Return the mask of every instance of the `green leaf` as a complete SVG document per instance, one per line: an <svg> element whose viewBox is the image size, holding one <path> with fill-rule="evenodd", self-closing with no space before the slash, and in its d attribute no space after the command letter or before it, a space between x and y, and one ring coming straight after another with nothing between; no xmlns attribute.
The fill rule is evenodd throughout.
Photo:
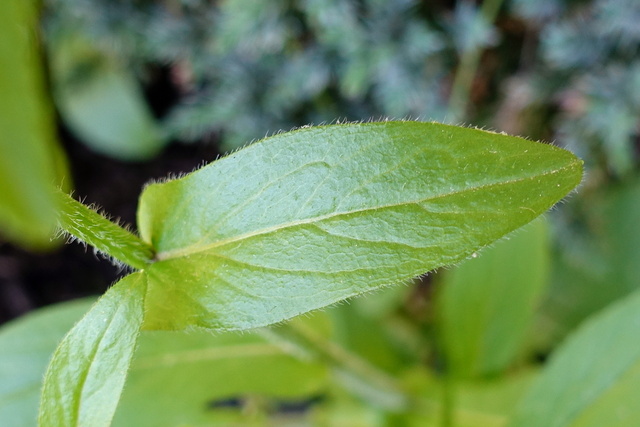
<svg viewBox="0 0 640 427"><path fill-rule="evenodd" d="M548 229L545 220L537 220L528 225L507 240L501 241L485 251L478 257L467 261L456 268L440 275L440 290L437 300L440 322L440 328L449 369L453 375L461 377L476 377L500 373L510 365L518 354L525 335L532 322L535 308L548 281L549 262Z"/></svg>
<svg viewBox="0 0 640 427"><path fill-rule="evenodd" d="M640 176L619 185L606 187L606 190L590 194L583 194L568 204L574 218L579 218L586 226L578 236L571 235L562 236L563 250L554 256L552 285L547 299L542 306L542 312L552 328L552 336L548 341L556 340L565 336L574 329L586 318L602 309L611 303L630 294L640 288L640 262L640 228L637 223L640 216Z"/></svg>
<svg viewBox="0 0 640 427"><path fill-rule="evenodd" d="M135 273L123 279L107 291L84 317L66 336L56 350L45 375L39 417L40 427L79 426L89 426L94 427L109 426L119 400L136 343L143 317L144 299L146 288L145 277L140 273Z"/></svg>
<svg viewBox="0 0 640 427"><path fill-rule="evenodd" d="M167 332L142 332L122 399L114 419L113 426L155 426L212 425L216 416L215 404L226 399L239 398L255 395L285 400L307 398L321 391L328 379L326 367L317 362L301 361L256 334L223 333L214 335L207 331Z"/></svg>
<svg viewBox="0 0 640 427"><path fill-rule="evenodd" d="M93 298L65 303L38 310L4 325L0 330L0 400L0 419L4 425L15 427L33 427L36 423L42 378L55 347L68 331L88 310L95 300Z"/></svg>
<svg viewBox="0 0 640 427"><path fill-rule="evenodd" d="M142 160L152 157L158 153L167 141L145 101L141 90L132 73L112 55L98 50L90 42L75 34L66 34L52 40L49 47L51 65L53 89L57 106L65 122L78 137L91 148L100 153L124 160Z"/></svg>
<svg viewBox="0 0 640 427"><path fill-rule="evenodd" d="M637 404L640 399L640 342L637 337L640 326L640 293L636 292L590 319L557 350L541 376L521 403L509 425L515 427L594 427L598 426L619 427L640 425L640 409Z"/></svg>
<svg viewBox="0 0 640 427"><path fill-rule="evenodd" d="M180 329L195 326L217 329L244 329L270 324L387 285L401 283L437 267L461 261L474 252L540 215L577 185L582 177L582 162L568 152L555 147L495 133L431 123L407 122L387 122L316 127L274 136L235 153L179 180L147 186L140 200L138 220L142 238L156 249L158 261L145 270L149 277L145 325L146 329Z"/></svg>
<svg viewBox="0 0 640 427"><path fill-rule="evenodd" d="M326 367L318 363L303 360L266 341L257 333L230 333L214 335L208 332L189 331L185 333L167 332L146 332L141 334L113 425L181 425L202 420L204 425L212 424L220 414L212 409L216 401L253 394L294 402L320 393L328 380ZM95 299L91 298L44 308L4 325L0 330L0 417L3 425L15 427L32 427L36 422L43 376L50 358L59 342L73 325L89 310Z"/></svg>
<svg viewBox="0 0 640 427"><path fill-rule="evenodd" d="M135 268L142 269L146 267L153 257L153 249L138 237L85 205L75 200L70 196L58 190L56 194L60 205L59 226L73 237L91 245L108 255Z"/></svg>
<svg viewBox="0 0 640 427"><path fill-rule="evenodd" d="M37 35L38 1L1 1L0 6L0 87L0 237L31 247L45 247L51 245L51 237L54 231L56 206L53 194L54 185L62 180L65 167L62 155L55 143L55 129L52 110L46 97L42 66L37 48L38 44Z"/></svg>

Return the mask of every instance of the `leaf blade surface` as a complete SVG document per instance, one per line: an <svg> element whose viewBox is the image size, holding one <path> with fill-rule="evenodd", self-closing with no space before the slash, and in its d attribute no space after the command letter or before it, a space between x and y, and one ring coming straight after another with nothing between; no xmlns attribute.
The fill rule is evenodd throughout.
<svg viewBox="0 0 640 427"><path fill-rule="evenodd" d="M109 426L117 405L136 343L143 314L145 279L143 273L135 273L123 279L107 291L84 317L65 337L56 350L45 375L39 415L39 426Z"/></svg>
<svg viewBox="0 0 640 427"><path fill-rule="evenodd" d="M149 308L144 327L152 329L182 329L193 325L216 329L245 329L277 322L382 286L403 282L437 267L458 262L489 243L534 219L574 188L581 179L581 162L572 154L554 147L488 132L431 123L387 122L308 128L268 138L181 179L147 187L141 198L138 220L142 238L154 246L159 261L149 266Z"/></svg>

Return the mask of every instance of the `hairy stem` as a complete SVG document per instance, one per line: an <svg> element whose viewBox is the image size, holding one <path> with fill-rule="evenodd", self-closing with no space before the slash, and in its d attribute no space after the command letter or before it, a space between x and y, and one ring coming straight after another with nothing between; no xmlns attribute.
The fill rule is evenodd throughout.
<svg viewBox="0 0 640 427"><path fill-rule="evenodd" d="M136 269L143 269L150 263L154 256L154 250L137 236L101 215L87 206L77 201L67 194L59 190L56 193L60 210L58 217L58 226L75 238L92 246L104 253Z"/></svg>

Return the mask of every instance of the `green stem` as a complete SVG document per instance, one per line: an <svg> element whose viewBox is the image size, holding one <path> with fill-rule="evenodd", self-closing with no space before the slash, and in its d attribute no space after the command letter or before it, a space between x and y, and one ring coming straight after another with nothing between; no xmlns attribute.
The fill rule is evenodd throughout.
<svg viewBox="0 0 640 427"><path fill-rule="evenodd" d="M459 62L452 86L448 109L449 119L452 123L457 123L464 119L470 97L470 93L474 78L476 74L482 51L482 49L474 48L464 52ZM504 0L485 0L482 4L480 13L484 20L489 23L493 23Z"/></svg>
<svg viewBox="0 0 640 427"><path fill-rule="evenodd" d="M59 190L56 193L60 210L58 218L59 227L77 239L93 246L100 251L136 269L143 269L150 263L154 256L152 247L144 242L137 236L101 215L87 206L77 201L67 194Z"/></svg>
<svg viewBox="0 0 640 427"><path fill-rule="evenodd" d="M376 406L395 411L406 408L409 401L408 397L393 377L373 366L369 362L334 342L326 339L301 322L293 321L276 327L262 330L264 336L291 349L292 344L299 353L323 361L335 369L339 379L343 386Z"/></svg>
<svg viewBox="0 0 640 427"><path fill-rule="evenodd" d="M452 379L450 374L446 374L442 382L443 391L442 408L442 427L452 427L455 425L454 414L456 402L455 401L455 389L454 380Z"/></svg>

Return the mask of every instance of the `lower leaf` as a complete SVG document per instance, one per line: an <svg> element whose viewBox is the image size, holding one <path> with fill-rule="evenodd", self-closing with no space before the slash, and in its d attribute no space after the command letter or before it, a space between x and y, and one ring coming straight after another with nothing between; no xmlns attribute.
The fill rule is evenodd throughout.
<svg viewBox="0 0 640 427"><path fill-rule="evenodd" d="M105 293L92 308L65 337L56 350L45 375L39 417L40 427L81 426L101 427L110 425L125 382L127 373L136 344L144 313L144 297L146 290L146 279L143 273L135 273L124 278Z"/></svg>
<svg viewBox="0 0 640 427"><path fill-rule="evenodd" d="M599 426L622 427L640 425L640 411L637 404L640 399L640 344L638 340L638 330L640 326L640 293L636 292L606 309L589 320L559 348L545 368L541 376L520 404L508 426L513 427L595 427Z"/></svg>

